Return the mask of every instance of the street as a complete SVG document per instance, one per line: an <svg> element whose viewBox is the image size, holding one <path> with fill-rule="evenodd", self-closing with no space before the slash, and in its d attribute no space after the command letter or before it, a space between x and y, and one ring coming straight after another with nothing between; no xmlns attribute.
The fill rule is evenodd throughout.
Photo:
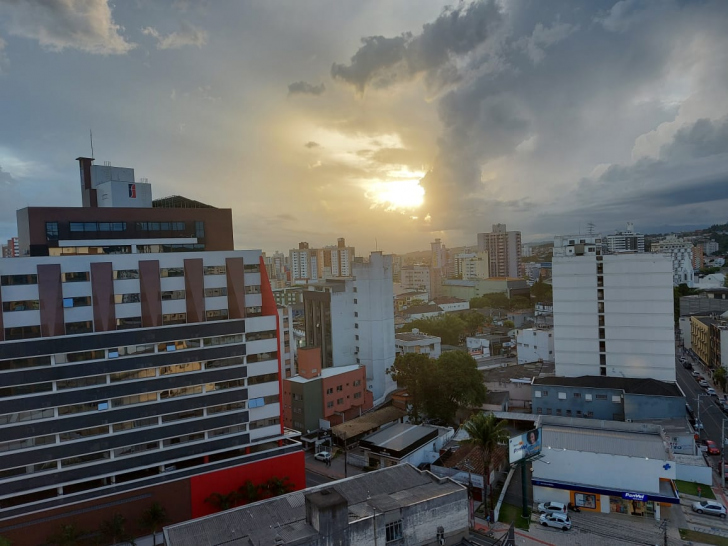
<svg viewBox="0 0 728 546"><path fill-rule="evenodd" d="M679 386L684 392L691 407L695 411L696 417L701 420L705 428L700 434L700 439L711 439L723 449L724 446L720 446L722 437L721 429L725 416L715 402L715 398L705 395L705 392L691 374L691 370L685 369L680 362L676 359L676 373ZM701 364L687 356L688 360L693 364L694 369L699 372L712 384L707 371ZM709 457L714 469L719 465L720 456ZM698 406L697 397L701 394L699 406L700 414L698 415Z"/></svg>

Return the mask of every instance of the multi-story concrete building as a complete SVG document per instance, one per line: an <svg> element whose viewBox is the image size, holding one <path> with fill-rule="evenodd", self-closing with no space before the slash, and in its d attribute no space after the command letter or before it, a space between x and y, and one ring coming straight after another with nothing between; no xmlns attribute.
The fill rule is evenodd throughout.
<svg viewBox="0 0 728 546"><path fill-rule="evenodd" d="M444 270L447 266L448 261L447 256L447 250L445 246L438 237L434 242L431 243L431 268L436 269Z"/></svg>
<svg viewBox="0 0 728 546"><path fill-rule="evenodd" d="M273 289L283 288L289 280L288 277L287 257L282 253L277 251L271 256L267 256L263 254L264 263Z"/></svg>
<svg viewBox="0 0 728 546"><path fill-rule="evenodd" d="M283 405L285 426L304 432L315 430L321 428L321 420L327 421L330 427L359 416L373 407L372 393L366 389L366 368L360 365L341 366L321 369L321 349L317 347L300 348L298 363L298 375L283 380Z"/></svg>
<svg viewBox="0 0 728 546"><path fill-rule="evenodd" d="M174 252L163 243L117 238L114 245L138 250L142 244L160 244L166 252L104 253L24 257L0 262L0 321L0 526L3 534L18 544L42 544L72 512L79 527L92 528L116 513L136 522L148 503L160 501L172 522L209 514L213 508L203 502L221 482L238 485L248 478L256 481L286 474L298 488L304 485L303 458L299 443L283 429L280 396L281 368L277 311L259 250L237 251L231 247L209 251ZM79 209L47 209L48 217L31 208L30 247L39 251L60 248L61 238L35 239L35 225L59 227L83 219L82 210L94 217L98 209L85 192L89 206ZM139 216L155 209L103 209L128 227L140 219L154 223L154 214ZM232 234L229 211L209 208L206 218ZM86 239L73 238L73 248L107 247L98 240L99 225Z"/></svg>
<svg viewBox="0 0 728 546"><path fill-rule="evenodd" d="M625 232L619 232L615 234L606 236L606 241L607 251L610 253L635 252L640 253L645 253L645 238L643 234L635 233L633 222L628 222Z"/></svg>
<svg viewBox="0 0 728 546"><path fill-rule="evenodd" d="M673 283L676 287L681 284L687 284L689 288L694 286L693 255L693 245L689 242L679 238L674 235L670 235L661 241L652 243L650 252L662 254L671 257L673 266Z"/></svg>
<svg viewBox="0 0 728 546"><path fill-rule="evenodd" d="M283 373L283 377L290 377L296 374L296 369L295 364L297 353L297 346L294 333L293 310L293 306L283 306L277 305L279 321L279 352L281 363L281 369Z"/></svg>
<svg viewBox="0 0 728 546"><path fill-rule="evenodd" d="M455 297L469 301L474 298L493 293L502 293L506 295L510 298L521 295L526 297L530 297L530 290L527 281L523 279L497 278L491 278L487 279L468 280L450 279L444 280L441 287L441 295Z"/></svg>
<svg viewBox="0 0 728 546"><path fill-rule="evenodd" d="M289 255L292 282L315 282L322 279L348 277L352 276L352 267L355 257L355 247L346 246L345 238L338 238L336 246L328 246L317 249L311 248L307 242L299 242L299 248L290 250Z"/></svg>
<svg viewBox="0 0 728 546"><path fill-rule="evenodd" d="M319 269L318 262L318 252L314 249L310 249L308 242L301 242L298 249L291 249L289 252L289 259L291 271L291 281L295 283L305 283L310 281L314 282L319 279L318 273Z"/></svg>
<svg viewBox="0 0 728 546"><path fill-rule="evenodd" d="M429 267L425 265L412 265L408 266L403 266L400 271L401 283L401 288L408 290L426 292L430 293L431 277L431 272Z"/></svg>
<svg viewBox="0 0 728 546"><path fill-rule="evenodd" d="M353 264L353 279L330 279L323 283L309 286L309 290L304 292L306 346L321 348L323 368L361 364L367 367L367 388L373 392L376 401L396 387L386 371L393 363L395 354L394 333L393 287L391 272L391 257L380 252L372 252L368 262L358 261Z"/></svg>
<svg viewBox="0 0 728 546"><path fill-rule="evenodd" d="M414 353L417 354L425 354L434 359L438 358L441 353L441 338L422 333L418 329L414 328L411 332L401 332L395 334L395 341L396 351L398 355L402 355Z"/></svg>
<svg viewBox="0 0 728 546"><path fill-rule="evenodd" d="M553 329L530 328L519 330L516 336L517 358L519 364L542 361L545 362L554 362L554 346Z"/></svg>
<svg viewBox="0 0 728 546"><path fill-rule="evenodd" d="M698 271L703 268L704 260L704 251L702 245L694 245L692 251L692 266L694 271Z"/></svg>
<svg viewBox="0 0 728 546"><path fill-rule="evenodd" d="M6 245L2 245L2 257L5 258L19 257L20 255L19 244L18 237L14 237L10 239L9 238Z"/></svg>
<svg viewBox="0 0 728 546"><path fill-rule="evenodd" d="M490 233L478 233L477 236L479 252L487 252L489 260L489 277L503 277L516 278L520 277L521 243L521 235L520 231L506 231L506 224L494 224Z"/></svg>
<svg viewBox="0 0 728 546"><path fill-rule="evenodd" d="M554 348L556 360L556 375L569 377L589 375L622 377L651 378L663 381L675 381L675 361L672 274L672 264L669 258L656 254L624 254L602 255L601 248L602 239L598 236L566 236L555 238L553 265Z"/></svg>
<svg viewBox="0 0 728 546"><path fill-rule="evenodd" d="M455 276L459 278L468 280L477 279L487 279L489 276L489 262L487 252L479 252L477 253L462 253L455 256L454 264L455 266Z"/></svg>

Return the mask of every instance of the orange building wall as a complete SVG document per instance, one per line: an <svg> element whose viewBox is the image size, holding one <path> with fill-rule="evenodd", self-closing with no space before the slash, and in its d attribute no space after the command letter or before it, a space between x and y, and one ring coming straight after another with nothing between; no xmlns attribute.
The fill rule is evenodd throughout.
<svg viewBox="0 0 728 546"><path fill-rule="evenodd" d="M332 426L339 424L343 421L342 416L334 412L344 413L346 420L355 417L361 412L371 409L373 401L373 394L366 390L366 368L362 366L356 370L331 377L323 378L322 386L324 401L323 407L324 413L324 418L330 421ZM343 398L343 404L337 404L337 400ZM360 393L360 398L354 398L355 393ZM333 393L327 394L328 389L332 389ZM328 407L329 402L333 402L333 407ZM359 386L353 385L358 380ZM340 386L342 391L336 390Z"/></svg>

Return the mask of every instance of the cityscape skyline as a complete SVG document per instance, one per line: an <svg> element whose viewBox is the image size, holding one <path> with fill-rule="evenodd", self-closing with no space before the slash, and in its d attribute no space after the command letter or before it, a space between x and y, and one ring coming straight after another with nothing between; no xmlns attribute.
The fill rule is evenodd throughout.
<svg viewBox="0 0 728 546"><path fill-rule="evenodd" d="M4 191L0 228L3 239L15 236L15 210L28 205L75 205L76 172L69 158L90 153L89 128L93 131L96 162L133 167L153 184L157 196L178 194L235 211L235 247L285 251L301 240L327 245L344 235L354 247L400 253L424 248L437 237L451 247L474 244L474 234L505 222L522 232L524 242L543 240L593 222L603 234L619 229L630 219L646 234L660 226L692 228L725 221L728 136L727 68L721 60L728 9L722 2L643 4L606 1L575 9L572 1L536 7L525 2L478 2L454 5L434 0L411 5L379 2L332 8L320 4L224 5L176 0L165 5L110 4L105 0L94 0L83 10L77 1L59 4L11 3L0 6L0 88L5 99L0 107L0 177Z"/></svg>

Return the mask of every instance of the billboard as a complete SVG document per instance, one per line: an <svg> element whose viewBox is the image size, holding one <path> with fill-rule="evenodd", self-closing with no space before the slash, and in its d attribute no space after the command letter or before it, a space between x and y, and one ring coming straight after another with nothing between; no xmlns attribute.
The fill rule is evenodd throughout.
<svg viewBox="0 0 728 546"><path fill-rule="evenodd" d="M539 427L523 434L509 439L509 462L512 464L523 459L537 455L541 453L542 441L542 431Z"/></svg>

